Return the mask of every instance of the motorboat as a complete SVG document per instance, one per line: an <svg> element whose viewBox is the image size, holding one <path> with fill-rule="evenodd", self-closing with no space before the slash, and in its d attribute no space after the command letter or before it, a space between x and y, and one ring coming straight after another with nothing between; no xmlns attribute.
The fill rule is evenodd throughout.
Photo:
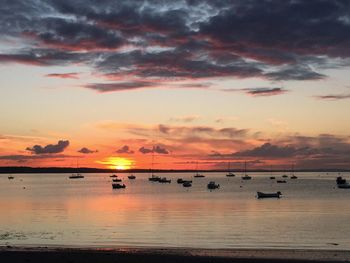
<svg viewBox="0 0 350 263"><path fill-rule="evenodd" d="M132 179L130 180L136 179L136 176L134 175L130 175L129 174L128 179Z"/></svg>
<svg viewBox="0 0 350 263"><path fill-rule="evenodd" d="M278 180L275 182L280 183L286 183L286 180Z"/></svg>
<svg viewBox="0 0 350 263"><path fill-rule="evenodd" d="M122 179L116 178L112 179L113 182L122 182Z"/></svg>
<svg viewBox="0 0 350 263"><path fill-rule="evenodd" d="M178 184L183 184L184 182L185 181L181 178L177 179L177 181Z"/></svg>
<svg viewBox="0 0 350 263"><path fill-rule="evenodd" d="M288 178L288 175L284 175L286 174L282 175L282 178Z"/></svg>
<svg viewBox="0 0 350 263"><path fill-rule="evenodd" d="M243 180L251 180L252 178L252 177L246 174L240 178Z"/></svg>
<svg viewBox="0 0 350 263"><path fill-rule="evenodd" d="M162 177L164 178L160 178L158 182L161 183L171 183L171 180L166 178L167 177Z"/></svg>
<svg viewBox="0 0 350 263"><path fill-rule="evenodd" d="M257 192L257 197L258 199L263 198L280 198L282 194L280 191L276 191L278 192L270 193Z"/></svg>
<svg viewBox="0 0 350 263"><path fill-rule="evenodd" d="M293 175L289 178L292 179L296 179L299 178L295 175Z"/></svg>
<svg viewBox="0 0 350 263"><path fill-rule="evenodd" d="M186 182L192 183L192 180L183 180L182 178L178 178L180 179L177 179L177 183L180 184L182 184Z"/></svg>
<svg viewBox="0 0 350 263"><path fill-rule="evenodd" d="M340 176L338 177L337 177L336 181L337 185L346 184L347 183L345 178L344 180L341 176Z"/></svg>
<svg viewBox="0 0 350 263"><path fill-rule="evenodd" d="M155 182L159 182L160 179L162 179L158 176L154 176L152 173L152 176L147 179L150 181Z"/></svg>
<svg viewBox="0 0 350 263"><path fill-rule="evenodd" d="M275 176L271 176L270 179L273 180L277 178Z"/></svg>
<svg viewBox="0 0 350 263"><path fill-rule="evenodd" d="M14 179L14 176L8 176L9 181L10 180Z"/></svg>
<svg viewBox="0 0 350 263"><path fill-rule="evenodd" d="M211 190L216 189L220 187L220 185L215 183L216 182L212 181L208 183L207 188Z"/></svg>
<svg viewBox="0 0 350 263"><path fill-rule="evenodd" d="M197 173L194 175L194 178L201 178L205 177L203 174Z"/></svg>
<svg viewBox="0 0 350 263"><path fill-rule="evenodd" d="M109 176L112 178L116 178L119 177L115 174Z"/></svg>
<svg viewBox="0 0 350 263"><path fill-rule="evenodd" d="M72 174L70 177L69 175L69 179L80 179L84 178L84 176L78 173L76 174Z"/></svg>
<svg viewBox="0 0 350 263"><path fill-rule="evenodd" d="M340 177L337 177L336 181L337 183L337 187L340 189L350 189L350 185L346 180L339 176Z"/></svg>
<svg viewBox="0 0 350 263"><path fill-rule="evenodd" d="M182 183L183 187L191 187L192 185L192 181L185 181Z"/></svg>
<svg viewBox="0 0 350 263"><path fill-rule="evenodd" d="M121 189L126 188L126 185L124 184L112 183L112 188L115 189Z"/></svg>

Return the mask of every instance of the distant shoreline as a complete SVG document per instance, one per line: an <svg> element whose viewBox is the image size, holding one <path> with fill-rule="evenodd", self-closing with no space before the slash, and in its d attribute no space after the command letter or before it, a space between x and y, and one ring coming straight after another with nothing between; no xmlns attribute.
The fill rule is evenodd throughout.
<svg viewBox="0 0 350 263"><path fill-rule="evenodd" d="M172 169L155 169L151 171L150 169L136 169L122 170L108 169L92 168L88 168L80 167L82 168L60 167L37 167L15 166L7 166L5 167L0 167L0 174L5 174L10 173L14 174L25 173L151 173L149 172L158 173L169 173L204 172L208 173L213 172L220 172L224 173L229 171L226 170L194 170ZM294 172L350 172L350 169L300 169L298 170L294 170ZM271 170L257 169L251 169L246 172L271 172ZM272 170L272 172L291 173L293 170ZM233 168L232 172L240 173L245 172L242 170L234 170Z"/></svg>
<svg viewBox="0 0 350 263"><path fill-rule="evenodd" d="M180 248L77 248L33 247L22 247L2 246L0 249L0 261L16 263L19 262L49 262L53 263L58 262L127 262L131 263L148 262L158 263L162 262L182 262L199 263L210 262L252 263L303 262L348 262L350 259L350 251L334 250L274 249L202 249Z"/></svg>

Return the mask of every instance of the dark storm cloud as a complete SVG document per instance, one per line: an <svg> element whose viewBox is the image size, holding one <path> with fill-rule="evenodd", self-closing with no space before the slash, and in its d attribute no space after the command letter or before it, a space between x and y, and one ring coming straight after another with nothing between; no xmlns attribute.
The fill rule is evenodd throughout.
<svg viewBox="0 0 350 263"><path fill-rule="evenodd" d="M88 154L99 152L96 150L91 150L86 147L84 147L79 150L78 151L79 153Z"/></svg>
<svg viewBox="0 0 350 263"><path fill-rule="evenodd" d="M35 145L31 147L27 147L26 150L31 152L34 154L53 154L63 152L69 145L69 141L67 140L61 140L56 144L50 144L43 147L44 146L39 145Z"/></svg>
<svg viewBox="0 0 350 263"><path fill-rule="evenodd" d="M34 1L5 1L0 8L0 31L2 40L20 43L21 48L0 54L0 62L14 62L44 66L73 64L82 62L100 73L117 77L137 77L143 81L164 80L216 78L221 77L241 78L262 77L272 80L318 80L326 77L318 69L340 66L331 60L335 58L344 60L350 58L350 1L327 1L323 0L295 1L242 0L232 1L186 1L182 2L164 1L120 1L104 0L98 2L90 0L60 1L56 0ZM138 87L103 87L92 84L88 87L103 92L134 89ZM86 54L87 50L95 54Z"/></svg>
<svg viewBox="0 0 350 263"><path fill-rule="evenodd" d="M132 154L135 152L128 147L130 146L125 145L124 146L117 150L116 153L125 154Z"/></svg>

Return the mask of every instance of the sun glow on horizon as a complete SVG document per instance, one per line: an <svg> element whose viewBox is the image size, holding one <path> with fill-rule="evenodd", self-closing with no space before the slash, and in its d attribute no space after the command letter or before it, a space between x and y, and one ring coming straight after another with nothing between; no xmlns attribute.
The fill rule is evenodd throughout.
<svg viewBox="0 0 350 263"><path fill-rule="evenodd" d="M108 168L113 169L120 170L124 170L132 168L134 165L134 161L130 159L122 157L117 157L111 156L113 157L109 157L104 160L95 162L102 164L107 165Z"/></svg>

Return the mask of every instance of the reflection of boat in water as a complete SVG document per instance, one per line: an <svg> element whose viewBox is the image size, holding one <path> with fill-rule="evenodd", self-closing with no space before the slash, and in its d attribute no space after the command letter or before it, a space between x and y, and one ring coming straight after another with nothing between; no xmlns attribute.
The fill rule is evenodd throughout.
<svg viewBox="0 0 350 263"><path fill-rule="evenodd" d="M275 182L280 183L286 183L286 180L278 180Z"/></svg>
<svg viewBox="0 0 350 263"><path fill-rule="evenodd" d="M216 189L220 187L220 185L215 183L216 182L212 181L208 183L207 188L211 190L214 189Z"/></svg>
<svg viewBox="0 0 350 263"><path fill-rule="evenodd" d="M116 178L119 177L115 174L109 176L112 178Z"/></svg>
<svg viewBox="0 0 350 263"><path fill-rule="evenodd" d="M136 176L134 175L130 175L129 174L128 179L132 179L130 180L136 179Z"/></svg>
<svg viewBox="0 0 350 263"><path fill-rule="evenodd" d="M166 178L167 177L162 177L164 178L161 178L157 181L160 183L171 183L171 180Z"/></svg>
<svg viewBox="0 0 350 263"><path fill-rule="evenodd" d="M125 184L121 184L115 183L117 184L112 184L112 188L115 189L121 189L126 188Z"/></svg>
<svg viewBox="0 0 350 263"><path fill-rule="evenodd" d="M192 181L185 181L182 183L183 187L191 187L192 185Z"/></svg>
<svg viewBox="0 0 350 263"><path fill-rule="evenodd" d="M116 182L122 182L122 179L115 178L111 181Z"/></svg>
<svg viewBox="0 0 350 263"><path fill-rule="evenodd" d="M72 174L70 177L69 175L69 179L80 179L84 178L84 176L78 173L76 174Z"/></svg>
<svg viewBox="0 0 350 263"><path fill-rule="evenodd" d="M14 176L8 176L9 181L10 180L14 179Z"/></svg>
<svg viewBox="0 0 350 263"><path fill-rule="evenodd" d="M347 179L343 179L340 175L339 178L338 176L336 180L337 186L338 188L343 189L350 189L350 184L345 180Z"/></svg>
<svg viewBox="0 0 350 263"><path fill-rule="evenodd" d="M228 177L235 177L235 174L230 171L230 161L228 164L228 173L225 175Z"/></svg>
<svg viewBox="0 0 350 263"><path fill-rule="evenodd" d="M243 181L244 180L250 180L253 178L251 176L247 175L246 170L246 161L244 164L245 168L244 166L244 173L245 175L241 177Z"/></svg>
<svg viewBox="0 0 350 263"><path fill-rule="evenodd" d="M263 198L280 198L282 194L279 190L278 192L273 193L269 193L257 192L257 197L258 199Z"/></svg>

